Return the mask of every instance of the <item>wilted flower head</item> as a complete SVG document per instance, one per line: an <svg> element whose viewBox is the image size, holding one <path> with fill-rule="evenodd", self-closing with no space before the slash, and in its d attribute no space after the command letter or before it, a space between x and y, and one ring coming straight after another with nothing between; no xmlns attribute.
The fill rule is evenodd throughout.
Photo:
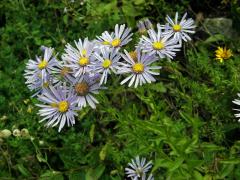
<svg viewBox="0 0 240 180"><path fill-rule="evenodd" d="M137 25L139 33L141 34L145 34L147 31L148 30L153 28L153 26L151 22L148 18L146 18L140 21L138 21Z"/></svg>
<svg viewBox="0 0 240 180"><path fill-rule="evenodd" d="M233 56L231 49L227 49L226 47L222 48L223 47L217 47L219 48L215 51L216 55L215 53L216 59L217 60L219 60L221 64L223 61L223 60L227 60L228 59L232 56Z"/></svg>
<svg viewBox="0 0 240 180"><path fill-rule="evenodd" d="M149 170L150 172L151 166L152 168L152 163L151 161L147 163L146 162L146 158L144 158L140 159L138 155L136 158L131 160L131 163L128 163L129 168L125 168L126 173L127 177L130 177L132 179L137 180L139 179L146 180L146 175ZM153 179L152 175L151 174L148 178L148 180Z"/></svg>
<svg viewBox="0 0 240 180"><path fill-rule="evenodd" d="M66 123L69 127L71 124L71 126L75 124L75 120L74 116L77 116L76 110L79 110L78 106L77 108L76 96L73 91L66 88L66 86L59 86L55 88L51 86L49 86L49 90L41 95L38 96L40 101L44 104L37 104L37 106L41 108L38 114L44 118L39 122L42 122L46 120L47 120L46 126L49 127L53 127L57 125L59 125L59 127L58 131L60 132L61 130L64 126Z"/></svg>

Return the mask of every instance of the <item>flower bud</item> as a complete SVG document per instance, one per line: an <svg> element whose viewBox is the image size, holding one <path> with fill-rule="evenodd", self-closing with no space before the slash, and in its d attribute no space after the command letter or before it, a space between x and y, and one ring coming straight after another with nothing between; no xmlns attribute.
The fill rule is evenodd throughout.
<svg viewBox="0 0 240 180"><path fill-rule="evenodd" d="M40 146L44 145L44 141L42 140L40 140L39 143L39 145L42 145Z"/></svg>
<svg viewBox="0 0 240 180"><path fill-rule="evenodd" d="M28 129L24 128L22 129L21 130L21 136L26 137L30 136L29 135L29 133Z"/></svg>
<svg viewBox="0 0 240 180"><path fill-rule="evenodd" d="M21 133L19 129L15 129L13 130L13 134L16 138L17 137L21 136Z"/></svg>
<svg viewBox="0 0 240 180"><path fill-rule="evenodd" d="M11 136L11 134L12 134L10 130L6 129L2 130L0 133L0 137L5 138L9 138L7 137Z"/></svg>

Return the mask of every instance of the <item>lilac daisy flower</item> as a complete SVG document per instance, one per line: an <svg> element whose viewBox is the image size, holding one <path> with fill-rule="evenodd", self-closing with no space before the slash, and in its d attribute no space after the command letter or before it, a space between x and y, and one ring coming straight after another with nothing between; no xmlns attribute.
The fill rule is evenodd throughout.
<svg viewBox="0 0 240 180"><path fill-rule="evenodd" d="M53 56L53 53L54 49L50 47L51 48L44 47L44 55L43 59L40 55L40 57L36 56L36 60L34 60L30 59L27 64L26 67L25 73L24 75L26 79L30 79L28 78L39 76L43 81L47 81L47 75L50 75L52 70L54 66L58 66L58 61L56 60L56 56Z"/></svg>
<svg viewBox="0 0 240 180"><path fill-rule="evenodd" d="M79 107L77 107L76 96L73 91L74 90L67 90L66 86L59 86L56 88L52 87L54 86L49 86L49 90L41 95L38 96L40 101L44 104L37 104L37 106L41 108L38 114L43 118L40 122L46 121L47 120L46 126L49 127L53 127L57 125L59 125L58 131L60 132L63 127L64 127L66 123L69 127L71 124L71 126L75 124L75 116L77 116L76 110L79 110Z"/></svg>
<svg viewBox="0 0 240 180"><path fill-rule="evenodd" d="M95 52L94 57L95 55L96 60L93 64L94 70L96 73L100 73L101 74L100 85L104 83L105 84L106 84L108 77L108 75L112 72L116 74L116 70L118 67L118 62L121 57L118 52L118 50L113 48L109 48L105 47L106 48L101 48L100 52L99 53Z"/></svg>
<svg viewBox="0 0 240 180"><path fill-rule="evenodd" d="M125 24L119 26L117 23L115 26L115 31L111 33L110 33L106 31L99 37L96 38L98 39L97 41L104 45L111 46L109 47L117 48L121 47L125 45L132 40L131 37L134 34L129 32L131 32L131 28L125 28Z"/></svg>
<svg viewBox="0 0 240 180"><path fill-rule="evenodd" d="M110 44L111 42L111 47L116 48L122 47L123 46L130 42L132 40L131 36L134 34L129 32L131 32L131 28L125 28L125 24L118 26L120 25L116 24L115 27L114 37L110 39L109 40Z"/></svg>
<svg viewBox="0 0 240 180"><path fill-rule="evenodd" d="M134 180L143 179L141 180L146 180L146 173L150 170L152 166L152 162L151 161L147 163L146 162L146 158L142 158L140 159L138 155L136 158L131 160L131 163L128 163L129 168L125 168L126 173L127 177L129 177ZM149 180L154 178L152 176L151 174L148 178Z"/></svg>
<svg viewBox="0 0 240 180"><path fill-rule="evenodd" d="M97 40L96 40L100 45L104 45L109 47L111 45L111 41L114 37L114 33L112 31L111 35L109 32L105 31L104 31L101 36L97 36Z"/></svg>
<svg viewBox="0 0 240 180"><path fill-rule="evenodd" d="M180 22L178 22L178 12L176 12L175 17L175 21L174 21L167 15L166 19L169 24L165 25L164 27L168 32L174 36L172 37L178 41L178 42L182 43L182 39L183 40L186 42L191 40L191 37L187 34L191 34L195 33L194 29L196 26L194 24L194 20L192 18L186 19L187 13L184 14ZM170 23L170 27L169 25Z"/></svg>
<svg viewBox="0 0 240 180"><path fill-rule="evenodd" d="M89 67L89 66L92 62L92 58L91 57L95 44L95 43L89 41L88 38L85 38L83 42L80 38L78 42L75 41L76 48L69 44L66 45L65 52L62 56L62 58L65 62L66 66L72 69L75 77L79 77L84 74L87 73L88 73L92 70Z"/></svg>
<svg viewBox="0 0 240 180"><path fill-rule="evenodd" d="M180 51L181 45L177 43L176 39L172 38L172 37L171 33L163 33L161 29L160 24L157 24L157 32L156 32L152 29L148 30L148 32L149 38L145 36L142 36L141 40L140 38L140 43L142 43L138 46L143 50L143 52L149 53L149 55L155 54L159 56L160 58L164 58L167 57L172 59L176 54L176 51Z"/></svg>
<svg viewBox="0 0 240 180"><path fill-rule="evenodd" d="M52 85L57 83L56 79L49 75L46 76L45 81L43 81L43 78L42 80L40 73L39 76L31 75L33 76L28 76L25 83L29 89L31 91L35 91L35 93L31 96L33 97L39 94L41 94L45 92L46 92L46 91L49 87L49 85Z"/></svg>
<svg viewBox="0 0 240 180"><path fill-rule="evenodd" d="M93 76L91 76L87 74L84 75L72 82L72 85L74 90L77 95L76 100L79 107L86 107L88 103L89 104L91 108L95 109L97 104L99 103L95 97L92 95L100 93L99 92L100 87L99 82L99 77L97 74Z"/></svg>
<svg viewBox="0 0 240 180"><path fill-rule="evenodd" d="M127 51L125 50L124 49L125 55L123 53L122 56L126 62L127 63L119 62L119 66L120 64L121 66L118 71L118 73L122 74L129 73L131 74L121 82L121 85L127 82L128 81L130 81L128 86L130 87L131 86L135 83L134 87L136 88L139 84L141 86L142 84L154 82L156 81L152 75L159 75L159 73L157 72L151 71L161 69L161 66L151 66L149 65L156 61L157 61L157 59L155 55L150 55L142 53L138 50L137 51L137 61L134 61Z"/></svg>

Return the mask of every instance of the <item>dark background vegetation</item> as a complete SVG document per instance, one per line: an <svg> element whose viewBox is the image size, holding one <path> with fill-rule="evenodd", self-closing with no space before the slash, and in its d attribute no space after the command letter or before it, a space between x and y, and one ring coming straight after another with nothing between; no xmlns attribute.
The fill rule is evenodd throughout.
<svg viewBox="0 0 240 180"><path fill-rule="evenodd" d="M11 130L27 128L32 138L11 136L6 139L2 138L0 142L0 179L80 179L93 180L97 179L112 180L124 179L124 169L129 161L137 155L143 156L154 163L153 172L155 179L195 179L199 180L222 179L240 179L240 126L234 115L232 99L237 98L237 94L240 90L240 44L238 31L240 27L240 2L236 0L219 0L213 1L191 0L103 0L77 0L73 2L66 0L0 0L0 7L0 130L7 129ZM148 85L135 89L119 85L121 77L114 76L108 84L108 89L101 92L98 98L100 102L96 110L86 108L82 110L75 126L71 128L66 128L59 134L55 128L46 129L43 124L38 123L39 119L34 99L24 83L23 73L26 62L40 52L40 45L55 47L57 51L62 52L66 43L88 36L91 40L106 30L111 31L115 24L126 23L137 32L136 23L142 18L147 17L154 23L160 22L164 23L167 14L173 17L177 11L181 14L188 11L188 16L196 20L197 28L192 42L185 44L182 50L172 62L164 61L159 62L163 67L156 83ZM226 46L233 50L233 57L221 64L214 59L214 52L218 46ZM218 17L227 18L232 22L232 27L223 23L217 26L218 22L213 19ZM214 21L210 25L204 22L210 18ZM208 30L212 26L217 27L217 31Z"/></svg>

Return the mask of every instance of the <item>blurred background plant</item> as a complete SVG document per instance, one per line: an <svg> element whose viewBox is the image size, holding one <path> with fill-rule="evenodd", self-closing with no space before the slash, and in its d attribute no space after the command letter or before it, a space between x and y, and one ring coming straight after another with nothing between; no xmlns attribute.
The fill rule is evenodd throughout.
<svg viewBox="0 0 240 180"><path fill-rule="evenodd" d="M97 179L112 180L124 179L124 169L129 161L137 155L143 156L153 161L153 172L155 179L240 179L240 125L234 115L232 100L236 98L236 94L240 91L240 64L239 57L240 37L236 30L240 27L240 2L236 0L210 1L170 0L103 0L42 0L38 1L22 0L1 0L0 5L0 33L1 37L0 62L0 179L80 179L93 180ZM137 89L120 86L118 77L114 77L108 84L108 89L102 92L98 98L100 103L95 110L88 108L82 110L75 126L71 128L66 128L59 134L56 129L46 129L43 125L38 123L39 119L35 102L24 83L23 72L27 60L40 53L40 45L55 47L57 51L62 52L66 43L87 36L92 39L106 30L112 30L116 23L126 23L137 32L136 24L138 20L147 17L154 23L163 22L167 14L173 16L177 10L182 15L186 10L190 17L194 18L198 26L192 42L184 46L182 51L172 62L162 61L163 68L156 84L145 85ZM233 57L223 63L215 60L214 52L218 46L226 46L233 51Z"/></svg>

